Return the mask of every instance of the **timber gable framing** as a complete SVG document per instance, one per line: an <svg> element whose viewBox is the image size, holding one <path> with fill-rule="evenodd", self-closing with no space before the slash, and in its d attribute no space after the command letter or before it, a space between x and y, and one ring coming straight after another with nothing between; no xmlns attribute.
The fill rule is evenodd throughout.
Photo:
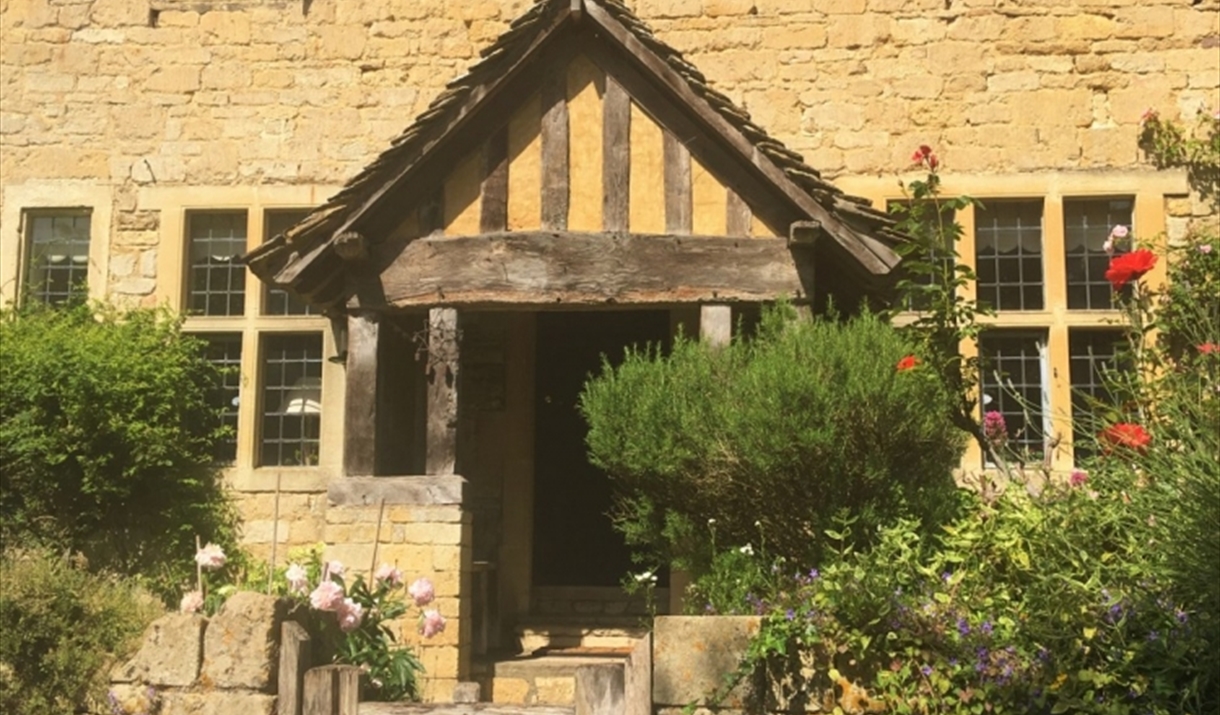
<svg viewBox="0 0 1220 715"><path fill-rule="evenodd" d="M644 295L664 303L665 291L623 282L626 293L592 289L579 300L581 280L533 285L527 280L508 284L476 269L465 283L445 290L445 279L408 286L402 281L433 275L440 265L453 265L455 247L425 244L407 251L411 242L436 236L443 227L440 182L463 155L482 144L480 241L463 243L477 248L472 261L493 246L518 256L534 254L542 247L565 249L554 238L567 235L565 217L573 199L567 173L569 116L561 87L563 67L582 54L605 73L603 148L602 236L579 234L578 264L597 270L605 260L584 260L600 251L621 257L623 249L647 245L627 235L629 158L625 146L633 103L665 130L665 171L654 180L664 194L666 213L664 247L652 252L654 258L668 257L672 264L710 265L709 255L731 260L744 250L731 244L696 246L691 227L690 164L692 156L728 188L726 237L747 235L752 216L782 237L798 222L804 233L828 238L811 247L778 239L751 239L776 243L748 249L753 268L736 273L736 281L714 291L716 280L734 278L716 270L689 284L690 271L676 271L672 300L758 300L782 294L810 298L811 256L832 268L827 281L871 289L883 284L900 259L889 245L899 239L888 218L863 199L847 196L751 121L748 114L708 85L705 77L617 0L540 0L483 53L483 59L455 81L388 148L339 192L300 223L246 255L248 266L263 280L299 294L316 304L335 309L351 299L352 306L440 304L466 294L472 302L541 302L522 298L532 288L563 302L644 302ZM506 235L507 148L506 119L528 95L541 93L543 166L540 229L527 236ZM418 209L419 236L390 236L406 211ZM643 260L626 262L645 268L662 266ZM765 254L776 261L769 268L758 263ZM419 266L395 265L432 257ZM775 246L792 250L786 262Z"/></svg>

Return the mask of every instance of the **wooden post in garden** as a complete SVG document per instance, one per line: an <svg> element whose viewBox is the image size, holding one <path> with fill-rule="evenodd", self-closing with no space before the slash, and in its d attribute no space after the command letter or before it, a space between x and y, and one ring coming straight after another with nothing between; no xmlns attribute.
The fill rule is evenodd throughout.
<svg viewBox="0 0 1220 715"><path fill-rule="evenodd" d="M359 700L359 679L360 671L358 667L347 665L329 665L313 668L305 673L304 700L303 715L357 715Z"/></svg>
<svg viewBox="0 0 1220 715"><path fill-rule="evenodd" d="M459 318L457 309L447 308L432 308L429 312L428 337L428 391L426 429L427 433L425 463L425 472L429 475L455 474L457 443L459 347Z"/></svg>
<svg viewBox="0 0 1220 715"><path fill-rule="evenodd" d="M310 663L310 637L304 628L296 622L287 621L282 624L277 686L279 715L302 715L304 677Z"/></svg>

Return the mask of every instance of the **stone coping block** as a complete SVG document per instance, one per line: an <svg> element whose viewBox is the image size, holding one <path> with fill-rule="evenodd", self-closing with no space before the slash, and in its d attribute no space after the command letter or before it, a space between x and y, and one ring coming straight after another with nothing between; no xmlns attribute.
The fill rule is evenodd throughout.
<svg viewBox="0 0 1220 715"><path fill-rule="evenodd" d="M154 621L145 631L140 649L132 659L115 667L111 673L111 681L117 683L129 683L138 682L160 687L188 687L193 685L199 675L202 657L204 634L208 621L202 615L174 613L163 616Z"/></svg>
<svg viewBox="0 0 1220 715"><path fill-rule="evenodd" d="M292 604L288 600L246 591L239 591L230 597L209 623L204 639L204 657L200 682L205 686L226 689L247 689L274 693L278 668L278 643L281 627Z"/></svg>
<svg viewBox="0 0 1220 715"><path fill-rule="evenodd" d="M212 691L208 692L171 692L164 694L160 715L276 715L276 697L271 695L242 692Z"/></svg>
<svg viewBox="0 0 1220 715"><path fill-rule="evenodd" d="M704 704L709 695L721 688L727 675L737 670L752 638L759 633L762 618L750 616L658 616L654 621L653 644L653 701L655 706L670 706L681 707L691 703ZM720 705L724 708L743 708L749 690L749 682L742 682Z"/></svg>
<svg viewBox="0 0 1220 715"><path fill-rule="evenodd" d="M467 480L457 475L429 475L424 476L372 477L345 477L331 482L327 489L329 503L333 506L376 506L384 499L386 505L414 505L419 506L462 505Z"/></svg>

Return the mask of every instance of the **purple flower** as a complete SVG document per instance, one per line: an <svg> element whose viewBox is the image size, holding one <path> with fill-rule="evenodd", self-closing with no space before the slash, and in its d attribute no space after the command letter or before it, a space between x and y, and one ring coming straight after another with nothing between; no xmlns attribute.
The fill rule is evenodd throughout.
<svg viewBox="0 0 1220 715"><path fill-rule="evenodd" d="M789 622L795 620L796 613L793 609L789 608L786 612L786 618Z"/></svg>
<svg viewBox="0 0 1220 715"><path fill-rule="evenodd" d="M971 631L968 621L964 618L959 618L957 622L957 629L960 635L964 636L968 635Z"/></svg>
<svg viewBox="0 0 1220 715"><path fill-rule="evenodd" d="M1151 630L1146 639L1151 642L1159 640L1160 635L1157 630Z"/></svg>
<svg viewBox="0 0 1220 715"><path fill-rule="evenodd" d="M809 580L817 580L820 576L820 571L816 568L812 568L809 573Z"/></svg>
<svg viewBox="0 0 1220 715"><path fill-rule="evenodd" d="M983 423L983 428L984 434L991 444L997 446L1001 445L1007 440L1008 434L1005 418L1002 413L994 410L985 413Z"/></svg>
<svg viewBox="0 0 1220 715"><path fill-rule="evenodd" d="M930 665L924 664L920 669L921 674L925 677L930 677L933 671Z"/></svg>
<svg viewBox="0 0 1220 715"><path fill-rule="evenodd" d="M990 621L984 621L980 627L980 631L985 635L990 636L993 631L993 627Z"/></svg>
<svg viewBox="0 0 1220 715"><path fill-rule="evenodd" d="M1186 624L1189 619L1188 614L1180 608L1175 610L1174 614L1175 618L1179 624Z"/></svg>
<svg viewBox="0 0 1220 715"><path fill-rule="evenodd" d="M951 579L952 575L951 573L946 571L941 574L942 581L946 582L946 583Z"/></svg>

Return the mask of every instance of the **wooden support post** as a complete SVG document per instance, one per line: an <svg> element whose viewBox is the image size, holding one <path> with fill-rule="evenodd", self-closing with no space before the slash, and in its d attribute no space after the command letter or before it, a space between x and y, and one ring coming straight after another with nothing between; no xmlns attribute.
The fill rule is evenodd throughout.
<svg viewBox="0 0 1220 715"><path fill-rule="evenodd" d="M277 686L277 695L278 701L277 712L281 715L302 715L303 701L304 677L311 661L310 644L310 637L304 628L296 622L288 621L282 623Z"/></svg>
<svg viewBox="0 0 1220 715"><path fill-rule="evenodd" d="M482 198L481 202L480 231L486 233L507 230L508 175L508 129L506 125L491 135L488 140L485 152L485 170L481 190Z"/></svg>
<svg viewBox="0 0 1220 715"><path fill-rule="evenodd" d="M377 457L378 397L378 364L380 315L367 313L348 316L348 329L345 390L344 449L344 471L347 476L371 476L375 474Z"/></svg>
<svg viewBox="0 0 1220 715"><path fill-rule="evenodd" d="M335 715L358 715L359 705L360 679L360 670L357 666L338 666L337 671L337 704Z"/></svg>
<svg viewBox="0 0 1220 715"><path fill-rule="evenodd" d="M752 225L752 212L748 204L741 198L739 194L731 189L726 189L727 193L726 208L726 235L747 237L751 235Z"/></svg>
<svg viewBox="0 0 1220 715"><path fill-rule="evenodd" d="M459 343L458 337L459 323L457 310L452 308L432 308L429 312L428 335L428 382L426 464L425 472L430 475L455 474L456 458L458 411Z"/></svg>
<svg viewBox="0 0 1220 715"><path fill-rule="evenodd" d="M338 701L338 687L336 666L322 666L308 670L304 676L303 715L335 715Z"/></svg>
<svg viewBox="0 0 1220 715"><path fill-rule="evenodd" d="M732 314L731 307L727 305L702 305L700 311L700 336L702 340L716 347L728 345L731 341L732 327Z"/></svg>

